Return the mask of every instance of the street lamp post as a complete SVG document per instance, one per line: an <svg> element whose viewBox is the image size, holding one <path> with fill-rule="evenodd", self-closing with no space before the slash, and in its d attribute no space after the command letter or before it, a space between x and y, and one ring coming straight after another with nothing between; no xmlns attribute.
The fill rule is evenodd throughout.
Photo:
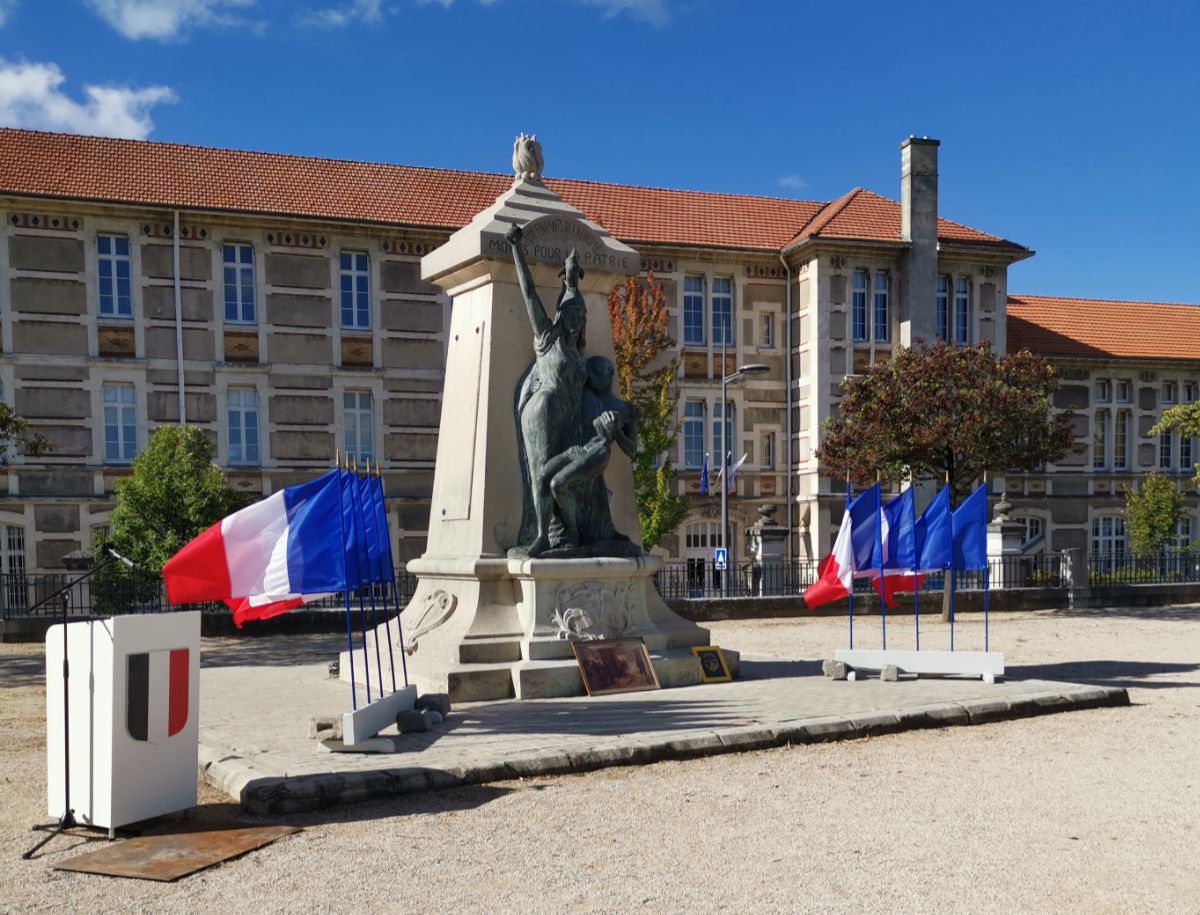
<svg viewBox="0 0 1200 915"><path fill-rule="evenodd" d="M725 597L729 595L730 566L731 562L728 547L728 509L729 471L730 425L728 416L727 385L740 380L750 374L762 374L769 371L769 365L752 363L739 366L730 374L726 375L726 350L730 328L726 325L723 329L722 347L721 416L721 443L722 447L721 460L721 548L725 550L726 564L721 591Z"/></svg>

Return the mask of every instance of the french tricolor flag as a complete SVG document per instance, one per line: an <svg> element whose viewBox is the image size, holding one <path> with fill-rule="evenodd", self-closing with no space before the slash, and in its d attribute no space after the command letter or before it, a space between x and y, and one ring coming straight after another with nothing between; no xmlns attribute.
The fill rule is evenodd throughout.
<svg viewBox="0 0 1200 915"><path fill-rule="evenodd" d="M271 617L315 598L347 589L342 510L343 502L341 473L334 469L309 482L280 491L221 520L188 543L162 567L169 603L180 604L222 600L233 610L235 623L240 627L245 620Z"/></svg>
<svg viewBox="0 0 1200 915"><path fill-rule="evenodd" d="M868 570L875 547L880 509L880 488L877 484L848 503L832 552L823 560L818 568L819 579L802 594L809 610L832 601L850 596L855 572Z"/></svg>

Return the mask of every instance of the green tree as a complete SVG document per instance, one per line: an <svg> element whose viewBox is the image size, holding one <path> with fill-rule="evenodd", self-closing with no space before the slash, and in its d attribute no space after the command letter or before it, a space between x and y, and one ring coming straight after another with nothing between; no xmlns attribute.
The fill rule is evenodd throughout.
<svg viewBox="0 0 1200 915"><path fill-rule="evenodd" d="M1139 490L1125 487L1125 519L1130 546L1135 556L1140 557L1156 555L1174 544L1177 527L1183 511L1183 496L1173 480L1158 474L1151 474L1143 480Z"/></svg>
<svg viewBox="0 0 1200 915"><path fill-rule="evenodd" d="M669 454L676 442L679 428L677 413L678 390L676 383L678 359L664 358L675 346L667 330L669 317L662 288L650 272L643 282L633 275L612 290L608 302L620 396L637 406L639 449L634 461L634 480L643 548L649 550L677 527L687 513L687 499L677 494L677 472L671 465Z"/></svg>
<svg viewBox="0 0 1200 915"><path fill-rule="evenodd" d="M27 422L16 414L5 404L0 401L0 464L6 464L10 447L27 456L37 456L53 450L52 442L40 434L30 430Z"/></svg>
<svg viewBox="0 0 1200 915"><path fill-rule="evenodd" d="M841 408L825 422L825 439L816 452L826 474L863 484L875 483L878 474L887 479L900 479L906 465L916 479L949 480L953 502L967 493L986 472L1027 471L1062 458L1072 446L1071 413L1053 411L1050 398L1058 383L1051 364L1025 351L996 358L987 344L959 348L940 343L932 347L902 348L889 359L875 364L864 374L844 380Z"/></svg>
<svg viewBox="0 0 1200 915"><path fill-rule="evenodd" d="M247 504L251 499L232 488L213 461L214 446L199 428L185 425L160 426L150 437L147 448L134 459L131 475L119 481L116 487L116 505L110 517L110 533L102 547L110 546L132 561L138 571L157 573L165 562L188 541L217 521Z"/></svg>
<svg viewBox="0 0 1200 915"><path fill-rule="evenodd" d="M1200 400L1192 403L1178 405L1166 411L1155 426L1149 431L1153 435L1159 435L1170 431L1181 436L1200 437ZM1195 475L1192 481L1195 488L1200 489L1200 461L1195 466Z"/></svg>

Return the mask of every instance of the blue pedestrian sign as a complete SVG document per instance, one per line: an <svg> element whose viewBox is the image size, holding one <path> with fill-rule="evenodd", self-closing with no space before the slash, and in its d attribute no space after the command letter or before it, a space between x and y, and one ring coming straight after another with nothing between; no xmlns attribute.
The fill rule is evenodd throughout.
<svg viewBox="0 0 1200 915"><path fill-rule="evenodd" d="M727 567L727 552L726 548L716 548L714 552L714 569L717 571L725 571Z"/></svg>

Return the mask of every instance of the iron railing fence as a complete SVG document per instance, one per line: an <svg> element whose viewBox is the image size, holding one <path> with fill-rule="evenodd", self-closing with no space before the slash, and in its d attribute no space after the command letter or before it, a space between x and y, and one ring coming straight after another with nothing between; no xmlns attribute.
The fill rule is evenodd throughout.
<svg viewBox="0 0 1200 915"><path fill-rule="evenodd" d="M718 570L712 560L696 560L669 562L655 576L655 583L663 599L707 599L725 597L772 597L797 595L818 579L818 562L813 560L793 560L762 566L752 563L730 564L726 570ZM1066 588L1061 553L1025 555L989 559L988 577L990 589L1039 588ZM984 570L956 571L954 583L956 591L981 591L984 583ZM946 573L924 573L921 578L921 592L944 590ZM855 579L855 593L874 594L869 579Z"/></svg>
<svg viewBox="0 0 1200 915"><path fill-rule="evenodd" d="M160 574L129 572L113 574L101 572L81 581L78 573L0 574L0 614L5 619L57 618L63 615L76 616L163 612L174 609L198 609L208 612L228 612L228 608L221 602L170 606ZM416 586L416 577L403 571L394 581L395 591L380 585L374 586L377 602L387 599L391 604L398 600L402 607L411 599ZM329 610L345 609L345 595L337 592L306 605L306 609ZM352 605L357 606L358 591L351 595ZM369 598L368 590L363 589L364 600Z"/></svg>
<svg viewBox="0 0 1200 915"><path fill-rule="evenodd" d="M1152 555L1138 557L1126 552L1120 552L1088 555L1088 584L1092 587L1099 587L1123 585L1146 585L1200 582L1200 549L1168 550Z"/></svg>

